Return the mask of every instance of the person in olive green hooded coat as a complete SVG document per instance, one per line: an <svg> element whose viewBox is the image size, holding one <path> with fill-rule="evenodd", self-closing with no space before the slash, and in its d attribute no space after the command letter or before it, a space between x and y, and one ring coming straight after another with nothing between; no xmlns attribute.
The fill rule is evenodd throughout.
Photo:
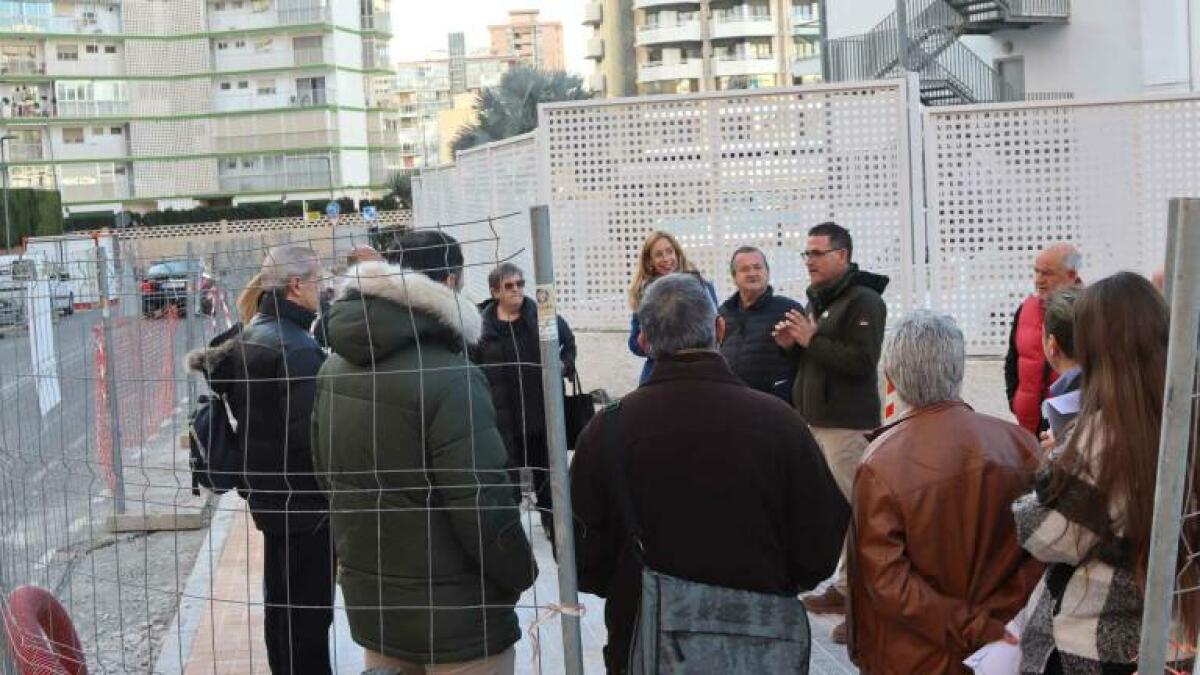
<svg viewBox="0 0 1200 675"><path fill-rule="evenodd" d="M339 565L338 578L344 595L353 640L367 650L368 665L396 660L416 664L446 664L512 656L510 649L521 637L514 605L538 573L506 468L507 459L485 377L468 359L467 348L479 339L482 324L476 308L456 291L461 287L461 253L453 242L457 259L443 265L420 265L420 252L400 259L407 267L422 266L424 273L381 262L362 263L348 272L326 319L331 355L320 371L313 423L313 445L315 473L330 491L332 526Z"/></svg>

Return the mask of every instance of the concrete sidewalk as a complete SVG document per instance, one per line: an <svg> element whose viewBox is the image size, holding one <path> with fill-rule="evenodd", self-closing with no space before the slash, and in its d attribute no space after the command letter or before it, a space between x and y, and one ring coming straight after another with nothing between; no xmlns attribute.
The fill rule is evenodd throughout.
<svg viewBox="0 0 1200 675"><path fill-rule="evenodd" d="M262 540L241 500L231 493L221 500L209 536L200 553L176 617L153 672L168 675L270 675L263 638L262 583ZM558 600L557 573L548 542L539 525L532 525L531 537L540 572L536 585L522 596L517 610L524 635L517 646L517 673L562 673L562 645L559 619L546 611L547 605ZM813 643L812 675L848 675L857 672L847 661L844 649L827 641L834 621L823 617L812 616ZM586 673L604 673L602 648L606 640L603 599L584 594L582 601L586 609L582 630ZM358 675L363 671L362 650L352 640L340 596L330 641L334 672L340 675ZM531 630L539 617L544 618L538 629L537 650Z"/></svg>

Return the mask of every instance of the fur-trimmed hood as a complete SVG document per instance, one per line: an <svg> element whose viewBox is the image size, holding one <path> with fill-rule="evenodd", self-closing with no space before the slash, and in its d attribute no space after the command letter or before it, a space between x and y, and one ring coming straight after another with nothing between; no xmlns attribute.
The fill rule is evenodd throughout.
<svg viewBox="0 0 1200 675"><path fill-rule="evenodd" d="M367 367L400 351L415 347L422 348L438 345L453 352L466 352L479 342L482 331L482 322L478 309L462 295L420 273L379 262L367 262L350 269L340 280L337 295L328 312L326 326L329 348L352 363Z"/></svg>
<svg viewBox="0 0 1200 675"><path fill-rule="evenodd" d="M477 307L460 294L420 273L382 262L372 262L361 263L346 272L337 294L336 299L344 299L349 292L355 291L364 296L371 296L389 300L401 306L431 314L441 324L466 340L471 346L478 343L482 329L482 321Z"/></svg>

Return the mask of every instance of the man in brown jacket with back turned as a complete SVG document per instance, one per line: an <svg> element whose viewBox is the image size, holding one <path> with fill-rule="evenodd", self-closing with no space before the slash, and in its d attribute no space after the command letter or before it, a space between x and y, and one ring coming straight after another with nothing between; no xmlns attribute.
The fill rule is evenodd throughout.
<svg viewBox="0 0 1200 675"><path fill-rule="evenodd" d="M965 363L963 335L951 318L919 310L900 320L884 354L884 369L904 405L910 408L898 421L876 432L855 478L849 558L851 656L865 675L931 675L969 673L962 660L989 643L1004 639L1006 623L1019 612L1039 579L1043 568L1018 546L1010 504L1031 485L1037 443L1032 434L1011 423L973 412L959 397Z"/></svg>

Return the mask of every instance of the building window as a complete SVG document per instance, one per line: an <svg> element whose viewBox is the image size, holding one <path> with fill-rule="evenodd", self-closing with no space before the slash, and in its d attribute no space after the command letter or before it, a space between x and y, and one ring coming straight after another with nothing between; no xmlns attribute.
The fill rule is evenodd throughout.
<svg viewBox="0 0 1200 675"><path fill-rule="evenodd" d="M221 91L227 91L232 89L232 83L227 81L225 82L221 82L219 86Z"/></svg>
<svg viewBox="0 0 1200 675"><path fill-rule="evenodd" d="M247 81L239 81L237 84L237 88L240 90L249 88L249 82Z"/></svg>
<svg viewBox="0 0 1200 675"><path fill-rule="evenodd" d="M255 41L254 46L254 51L257 53L268 53L272 51L273 47L273 38L264 39Z"/></svg>
<svg viewBox="0 0 1200 675"><path fill-rule="evenodd" d="M228 43L223 41L219 41L217 44L217 49L220 50L224 50L228 49Z"/></svg>
<svg viewBox="0 0 1200 675"><path fill-rule="evenodd" d="M105 127L93 127L90 133L94 136L101 136L105 135Z"/></svg>
<svg viewBox="0 0 1200 675"><path fill-rule="evenodd" d="M236 40L235 43L235 48L240 49L244 49L246 46L246 42L243 40Z"/></svg>
<svg viewBox="0 0 1200 675"><path fill-rule="evenodd" d="M69 127L62 129L63 144L82 144L84 141L84 132L83 128Z"/></svg>
<svg viewBox="0 0 1200 675"><path fill-rule="evenodd" d="M276 86L274 80L258 80L256 83L256 91L258 95L272 95L276 93Z"/></svg>
<svg viewBox="0 0 1200 675"><path fill-rule="evenodd" d="M57 45L57 61L78 61L79 59L78 45Z"/></svg>
<svg viewBox="0 0 1200 675"><path fill-rule="evenodd" d="M225 2L214 2L213 7L214 11L223 11L225 8Z"/></svg>
<svg viewBox="0 0 1200 675"><path fill-rule="evenodd" d="M123 127L110 127L110 134L115 136L119 136L123 135Z"/></svg>
<svg viewBox="0 0 1200 675"><path fill-rule="evenodd" d="M85 46L85 53L90 54L99 54L99 46L96 44L89 44Z"/></svg>
<svg viewBox="0 0 1200 675"><path fill-rule="evenodd" d="M116 45L109 44L104 46L104 54L116 54L118 50Z"/></svg>

